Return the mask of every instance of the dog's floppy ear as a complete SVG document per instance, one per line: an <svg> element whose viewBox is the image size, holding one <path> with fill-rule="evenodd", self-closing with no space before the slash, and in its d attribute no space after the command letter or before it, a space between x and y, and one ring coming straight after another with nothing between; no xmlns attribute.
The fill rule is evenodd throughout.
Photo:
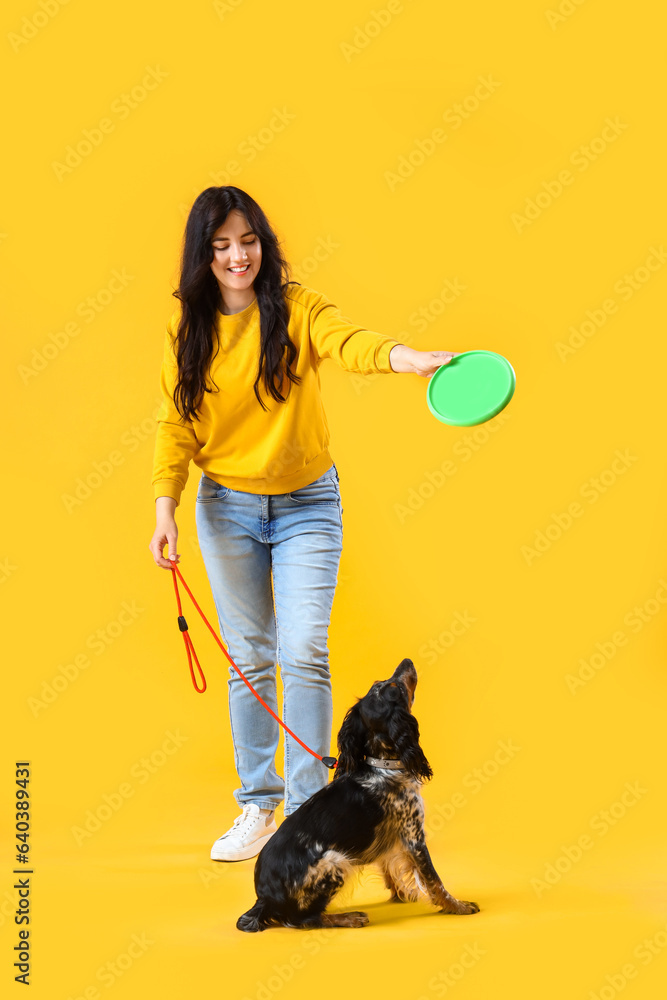
<svg viewBox="0 0 667 1000"><path fill-rule="evenodd" d="M388 734L394 744L397 755L405 767L413 776L428 779L434 774L419 744L419 728L416 718L408 711L401 708L396 708L389 719Z"/></svg>
<svg viewBox="0 0 667 1000"><path fill-rule="evenodd" d="M337 741L339 753L337 766L333 778L356 771L360 766L364 757L367 734L366 727L362 721L359 702L348 710L339 731Z"/></svg>

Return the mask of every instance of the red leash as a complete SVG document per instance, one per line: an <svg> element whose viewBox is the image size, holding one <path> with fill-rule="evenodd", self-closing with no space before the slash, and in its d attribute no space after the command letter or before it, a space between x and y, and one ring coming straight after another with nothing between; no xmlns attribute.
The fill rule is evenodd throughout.
<svg viewBox="0 0 667 1000"><path fill-rule="evenodd" d="M204 693L207 687L205 677L195 652L186 620L182 613L180 594L178 588L177 575L184 587L201 617L231 665L251 691L263 706L289 734L307 751L319 760L329 769L335 768L337 764L336 758L321 756L311 749L295 734L284 723L260 696L234 662L223 644L196 601L175 562L171 561L172 576L176 597L178 612L178 625L184 639L190 673L193 685L198 693ZM197 667L203 686L198 688L192 661L193 657Z"/></svg>

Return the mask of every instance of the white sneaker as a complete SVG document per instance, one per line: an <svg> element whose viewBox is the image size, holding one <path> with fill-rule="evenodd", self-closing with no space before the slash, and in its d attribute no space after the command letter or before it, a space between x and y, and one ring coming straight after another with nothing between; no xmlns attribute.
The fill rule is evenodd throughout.
<svg viewBox="0 0 667 1000"><path fill-rule="evenodd" d="M215 842L211 850L210 859L220 861L238 861L252 858L256 856L264 845L278 829L275 820L275 811L263 809L253 803L247 803L244 807L241 815L237 817L230 829Z"/></svg>

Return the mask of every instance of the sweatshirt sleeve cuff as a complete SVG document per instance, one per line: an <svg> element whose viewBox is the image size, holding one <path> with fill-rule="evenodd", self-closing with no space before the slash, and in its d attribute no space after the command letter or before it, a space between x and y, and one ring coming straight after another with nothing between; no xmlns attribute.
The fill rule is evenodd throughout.
<svg viewBox="0 0 667 1000"><path fill-rule="evenodd" d="M167 496L176 500L177 506L179 505L183 487L176 480L164 479L154 483L154 499L163 496Z"/></svg>
<svg viewBox="0 0 667 1000"><path fill-rule="evenodd" d="M388 339L378 350L376 356L376 362L379 371L385 373L395 373L390 363L389 356L391 351L394 347L399 345L399 342L394 340Z"/></svg>

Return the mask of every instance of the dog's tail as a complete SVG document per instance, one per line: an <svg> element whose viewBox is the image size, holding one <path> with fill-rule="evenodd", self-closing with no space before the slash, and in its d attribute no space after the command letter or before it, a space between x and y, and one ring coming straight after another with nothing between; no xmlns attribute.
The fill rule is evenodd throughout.
<svg viewBox="0 0 667 1000"><path fill-rule="evenodd" d="M238 918L236 926L239 930L247 932L258 932L264 930L272 921L266 912L267 908L267 904L263 901L257 900L254 906Z"/></svg>

